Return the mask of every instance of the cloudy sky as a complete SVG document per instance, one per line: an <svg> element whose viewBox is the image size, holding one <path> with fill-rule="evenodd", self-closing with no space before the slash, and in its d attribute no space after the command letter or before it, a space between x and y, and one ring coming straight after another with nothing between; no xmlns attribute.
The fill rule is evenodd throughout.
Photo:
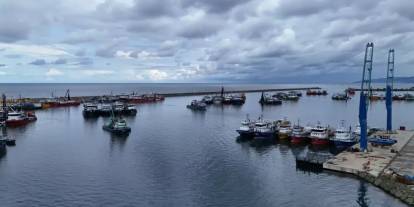
<svg viewBox="0 0 414 207"><path fill-rule="evenodd" d="M38 0L34 1L20 0L0 0L0 82L215 82L219 83L228 82L346 82L360 79L365 44L371 41L375 43L373 77L381 77L385 75L387 52L388 48L396 48L396 76L414 76L413 66L414 62L414 0L334 0L150 0Z"/></svg>

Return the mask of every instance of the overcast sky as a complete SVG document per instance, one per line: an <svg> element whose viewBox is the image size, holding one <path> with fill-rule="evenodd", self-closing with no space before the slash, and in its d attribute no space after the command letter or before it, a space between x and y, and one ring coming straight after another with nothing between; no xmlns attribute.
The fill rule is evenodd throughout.
<svg viewBox="0 0 414 207"><path fill-rule="evenodd" d="M255 0L97 0L38 0L34 1L22 0L0 0L0 82L214 82L218 83L229 82L346 82L359 80L362 72L363 54L367 42L375 42L373 77L384 77L388 48L396 48L396 76L414 76L412 67L414 60L414 0Z"/></svg>

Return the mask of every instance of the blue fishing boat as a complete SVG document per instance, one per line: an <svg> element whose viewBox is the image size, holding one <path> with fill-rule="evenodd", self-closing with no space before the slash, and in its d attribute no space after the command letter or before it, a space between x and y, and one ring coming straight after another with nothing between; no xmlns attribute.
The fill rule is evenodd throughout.
<svg viewBox="0 0 414 207"><path fill-rule="evenodd" d="M350 126L348 130L345 126L344 121L342 121L340 126L335 130L335 133L334 137L331 138L331 140L337 148L346 148L354 145L357 141L357 137L354 133L353 134Z"/></svg>
<svg viewBox="0 0 414 207"><path fill-rule="evenodd" d="M372 137L367 138L369 139L368 140L371 144L385 146L390 146L398 142L396 141L398 140L393 139L393 138L382 136L376 135Z"/></svg>
<svg viewBox="0 0 414 207"><path fill-rule="evenodd" d="M240 137L245 138L250 138L254 137L255 133L255 123L249 119L248 114L245 120L241 122L241 126L236 131L239 133Z"/></svg>
<svg viewBox="0 0 414 207"><path fill-rule="evenodd" d="M274 123L267 121L263 120L263 119L261 116L258 121L255 124L254 133L254 139L269 139L274 138L277 132L276 126Z"/></svg>

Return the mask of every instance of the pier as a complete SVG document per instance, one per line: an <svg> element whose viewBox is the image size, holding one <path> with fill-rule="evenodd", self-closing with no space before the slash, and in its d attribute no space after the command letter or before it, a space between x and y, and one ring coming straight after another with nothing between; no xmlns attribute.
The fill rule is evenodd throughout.
<svg viewBox="0 0 414 207"><path fill-rule="evenodd" d="M394 88L393 91L406 92L410 92L414 91L414 87L410 87L412 88ZM387 91L386 90L386 88L371 88L370 91L383 92ZM354 91L361 91L361 89L357 88L353 88ZM364 91L368 91L368 89L364 89Z"/></svg>
<svg viewBox="0 0 414 207"><path fill-rule="evenodd" d="M250 93L265 92L269 92L288 91L294 91L313 90L319 90L322 88L318 87L301 87L297 88L279 88L265 89L261 89L241 90L226 90L225 93ZM219 91L208 91L204 92L192 92L172 93L164 93L158 94L165 97L169 97L186 96L208 95L218 94L221 92Z"/></svg>
<svg viewBox="0 0 414 207"><path fill-rule="evenodd" d="M397 143L391 146L374 146L370 144L368 146L368 152L345 151L326 161L323 165L324 169L347 173L353 174L366 180L379 187L409 204L414 206L414 183L411 179L414 175L414 131L408 131L398 130L391 136L397 140ZM359 149L359 144L355 144L352 149Z"/></svg>
<svg viewBox="0 0 414 207"><path fill-rule="evenodd" d="M239 93L249 93L266 92L289 91L298 91L315 90L319 90L322 88L318 87L298 87L296 88L281 88L261 89L257 89L235 90L226 90L225 92L226 94ZM186 92L164 93L154 93L154 94L165 97L172 97L189 96L210 95L219 94L222 92L219 90L215 91L208 91ZM118 97L119 95L97 95L93 96L72 96L71 99L83 102L88 102L96 100L98 100L103 97ZM31 102L35 103L44 101L51 98L43 98L40 97L36 98L31 98L13 99L12 103L13 102ZM59 98L65 98L63 97L56 97ZM145 94L148 95L150 94Z"/></svg>

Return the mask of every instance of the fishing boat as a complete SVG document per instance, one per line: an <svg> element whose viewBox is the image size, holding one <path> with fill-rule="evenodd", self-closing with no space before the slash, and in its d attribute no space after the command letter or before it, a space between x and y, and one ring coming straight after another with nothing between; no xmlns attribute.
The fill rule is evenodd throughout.
<svg viewBox="0 0 414 207"><path fill-rule="evenodd" d="M386 146L390 146L398 142L397 141L397 140L390 137L377 135L375 135L373 136L368 138L368 140L371 144L376 145Z"/></svg>
<svg viewBox="0 0 414 207"><path fill-rule="evenodd" d="M223 97L221 96L214 96L213 99L213 103L216 104L222 104L223 102Z"/></svg>
<svg viewBox="0 0 414 207"><path fill-rule="evenodd" d="M124 106L123 110L121 114L124 115L130 115L134 116L136 115L138 111L134 105L130 104L124 104Z"/></svg>
<svg viewBox="0 0 414 207"><path fill-rule="evenodd" d="M138 95L134 93L132 94L127 96L123 95L120 95L122 100L124 100L124 102L136 104L145 103L149 103L162 101L166 98L165 97L155 93L153 94L148 94ZM120 99L119 95L116 99Z"/></svg>
<svg viewBox="0 0 414 207"><path fill-rule="evenodd" d="M355 89L353 88L347 88L345 91L346 93L352 96L353 95L355 95Z"/></svg>
<svg viewBox="0 0 414 207"><path fill-rule="evenodd" d="M270 97L265 94L263 92L259 101L260 104L265 105L281 105L282 103L282 101L278 98L273 96L271 97Z"/></svg>
<svg viewBox="0 0 414 207"><path fill-rule="evenodd" d="M224 97L222 103L225 104L232 104L232 96L230 95L228 95Z"/></svg>
<svg viewBox="0 0 414 207"><path fill-rule="evenodd" d="M354 135L359 136L360 136L361 132L361 128L359 122L356 126L354 131L353 132Z"/></svg>
<svg viewBox="0 0 414 207"><path fill-rule="evenodd" d="M206 104L212 104L213 102L213 98L210 96L204 96L202 99L202 101Z"/></svg>
<svg viewBox="0 0 414 207"><path fill-rule="evenodd" d="M323 126L318 122L316 126L311 129L310 137L311 141L311 144L316 146L327 145L329 144L329 135L328 128Z"/></svg>
<svg viewBox="0 0 414 207"><path fill-rule="evenodd" d="M400 94L395 94L392 98L393 100L400 101L405 100L405 96Z"/></svg>
<svg viewBox="0 0 414 207"><path fill-rule="evenodd" d="M16 145L16 141L13 137L7 136L2 136L2 138L8 147L9 146L14 146Z"/></svg>
<svg viewBox="0 0 414 207"><path fill-rule="evenodd" d="M357 142L356 135L352 133L351 127L347 128L345 126L345 122L343 121L342 120L340 125L335 131L334 137L331 138L331 139L336 147L349 147L353 145Z"/></svg>
<svg viewBox="0 0 414 207"><path fill-rule="evenodd" d="M286 100L288 96L288 94L283 92L279 92L271 96L274 98L276 98L282 100Z"/></svg>
<svg viewBox="0 0 414 207"><path fill-rule="evenodd" d="M346 94L348 93L337 93L332 95L332 100L344 100L346 101L350 99L350 97Z"/></svg>
<svg viewBox="0 0 414 207"><path fill-rule="evenodd" d="M239 94L241 95L233 95L231 101L232 104L235 105L242 105L246 102L245 101L246 98L244 94Z"/></svg>
<svg viewBox="0 0 414 207"><path fill-rule="evenodd" d="M263 117L261 116L255 124L254 133L254 138L257 139L267 139L274 138L274 135L275 137L277 131L275 126L274 123L267 121L263 120Z"/></svg>
<svg viewBox="0 0 414 207"><path fill-rule="evenodd" d="M112 108L111 104L102 104L99 110L99 114L102 116L110 116L112 112Z"/></svg>
<svg viewBox="0 0 414 207"><path fill-rule="evenodd" d="M82 112L84 117L97 117L99 116L99 112L98 105L94 103L86 103L83 105L84 109L83 107L83 112Z"/></svg>
<svg viewBox="0 0 414 207"><path fill-rule="evenodd" d="M6 155L6 150L7 152L6 147L6 141L4 140L0 137L0 157L2 157L5 153Z"/></svg>
<svg viewBox="0 0 414 207"><path fill-rule="evenodd" d="M250 138L254 137L255 133L254 126L255 128L255 123L250 120L248 115L247 115L245 120L241 122L241 126L236 131L239 133L240 137L245 138Z"/></svg>
<svg viewBox="0 0 414 207"><path fill-rule="evenodd" d="M291 136L292 131L291 126L291 122L285 119L281 121L278 127L278 135L279 139L284 139L289 138L290 134Z"/></svg>
<svg viewBox="0 0 414 207"><path fill-rule="evenodd" d="M203 102L195 100L193 100L188 106L187 104L187 108L191 109L192 110L201 111L205 111L206 109L206 104Z"/></svg>
<svg viewBox="0 0 414 207"><path fill-rule="evenodd" d="M414 95L410 94L411 93L408 93L404 94L404 100L407 101L414 101Z"/></svg>
<svg viewBox="0 0 414 207"><path fill-rule="evenodd" d="M328 94L326 90L309 90L311 89L307 90L306 94L309 96L319 96L324 95L322 96L327 95L328 95Z"/></svg>
<svg viewBox="0 0 414 207"><path fill-rule="evenodd" d="M286 98L284 99L288 100L293 101L298 101L299 99L299 97L295 91L292 91L288 92Z"/></svg>
<svg viewBox="0 0 414 207"><path fill-rule="evenodd" d="M306 142L307 138L308 139L310 133L310 129L309 131L305 129L305 127L300 126L298 121L298 123L293 126L291 135L291 143L294 144L298 144Z"/></svg>
<svg viewBox="0 0 414 207"><path fill-rule="evenodd" d="M124 104L120 102L115 102L112 104L112 108L115 114L115 115L119 115L122 114L122 113L124 109Z"/></svg>
<svg viewBox="0 0 414 207"><path fill-rule="evenodd" d="M28 112L27 111L26 116L29 122L32 122L37 120L37 116L33 113L35 112Z"/></svg>
<svg viewBox="0 0 414 207"><path fill-rule="evenodd" d="M5 123L7 127L17 127L26 125L31 122L37 120L36 116L32 113L17 112L13 111L14 112L8 112L7 119L6 121L5 119Z"/></svg>
<svg viewBox="0 0 414 207"><path fill-rule="evenodd" d="M104 125L103 128L105 130L112 133L121 135L124 134L128 134L131 132L131 128L127 126L127 124L125 120L119 117L117 118L113 116L112 116L109 122Z"/></svg>
<svg viewBox="0 0 414 207"><path fill-rule="evenodd" d="M25 103L19 103L11 105L9 106L14 110L35 110L40 109L42 108L41 103L23 102Z"/></svg>
<svg viewBox="0 0 414 207"><path fill-rule="evenodd" d="M385 98L386 97L382 94L374 93L368 98L372 101L375 101L384 100Z"/></svg>
<svg viewBox="0 0 414 207"><path fill-rule="evenodd" d="M300 91L291 91L291 93L295 93L298 97L302 97L302 92Z"/></svg>
<svg viewBox="0 0 414 207"><path fill-rule="evenodd" d="M74 106L78 106L80 105L80 101L72 100L70 95L70 91L68 88L65 95L65 99L63 100L58 101L57 107L61 107Z"/></svg>
<svg viewBox="0 0 414 207"><path fill-rule="evenodd" d="M131 128L127 126L127 124L125 120L121 117L116 117L113 110L111 110L111 117L108 123L107 123L103 125L103 130L110 132L114 134L121 135L126 135L130 133L131 132Z"/></svg>

